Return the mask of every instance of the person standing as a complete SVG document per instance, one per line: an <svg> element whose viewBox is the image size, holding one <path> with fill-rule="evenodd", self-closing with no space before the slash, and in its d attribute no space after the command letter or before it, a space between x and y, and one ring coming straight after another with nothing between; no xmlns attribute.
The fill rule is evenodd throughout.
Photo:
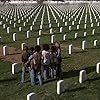
<svg viewBox="0 0 100 100"><path fill-rule="evenodd" d="M61 55L61 50L60 43L56 42L54 44L56 48L57 60L58 60L57 69L57 78L60 79L62 78L62 73L61 64L62 60Z"/></svg>
<svg viewBox="0 0 100 100"><path fill-rule="evenodd" d="M50 54L49 50L50 48L48 44L43 44L42 56L42 60L43 72L43 76L44 80L47 80L49 77L49 73L50 59Z"/></svg>
<svg viewBox="0 0 100 100"><path fill-rule="evenodd" d="M41 75L41 55L40 50L41 52L41 47L37 45L36 47L35 45L35 52L33 54L30 64L31 68L30 71L31 85L34 86L36 84L37 80L36 78L38 78L39 84L42 85L43 83Z"/></svg>
<svg viewBox="0 0 100 100"><path fill-rule="evenodd" d="M57 60L56 47L55 46L51 46L50 59L50 65L51 71L50 69L51 76L52 78L56 78L57 72L58 58Z"/></svg>
<svg viewBox="0 0 100 100"><path fill-rule="evenodd" d="M26 64L30 55L29 52L29 48L26 46L25 45L24 51L22 55L22 69L21 82L24 83L25 81L25 74L27 66Z"/></svg>

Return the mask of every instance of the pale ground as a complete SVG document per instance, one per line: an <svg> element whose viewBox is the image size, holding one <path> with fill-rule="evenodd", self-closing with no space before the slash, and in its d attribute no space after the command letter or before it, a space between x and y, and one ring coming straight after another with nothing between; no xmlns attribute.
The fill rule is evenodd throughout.
<svg viewBox="0 0 100 100"><path fill-rule="evenodd" d="M21 63L21 57L23 52L19 49L17 49L13 47L9 47L9 55L5 56L3 56L3 49L2 48L4 47L0 46L0 59L6 61L8 61L14 63ZM62 50L66 49L67 50L68 49L68 45L63 45L65 46L61 45ZM81 48L75 47L72 49L76 50L81 51ZM67 52L67 51L66 50L66 52Z"/></svg>
<svg viewBox="0 0 100 100"><path fill-rule="evenodd" d="M6 61L8 61L14 63L21 63L21 59L22 51L19 49L17 49L13 47L9 47L9 55L5 56L3 56L3 50L1 45L0 48L0 59Z"/></svg>

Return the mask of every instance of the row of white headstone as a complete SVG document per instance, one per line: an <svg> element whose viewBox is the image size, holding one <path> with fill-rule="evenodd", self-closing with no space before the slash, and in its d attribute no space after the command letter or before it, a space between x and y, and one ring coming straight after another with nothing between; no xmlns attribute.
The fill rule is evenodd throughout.
<svg viewBox="0 0 100 100"><path fill-rule="evenodd" d="M7 46L3 46L3 55L5 56L9 54L9 47ZM69 47L68 51L69 49L69 54L72 54L73 50L73 45L71 44L70 43ZM85 50L86 48L86 40L82 41L82 50ZM25 46L27 46L27 44L26 43L22 43L21 46L21 50L23 51ZM94 40L93 44L95 48L96 46L97 48L97 40ZM56 35L52 35L51 38L51 43L54 43L54 36ZM40 45L40 37L38 37L37 40L37 45ZM15 37L14 39L16 39ZM16 33L15 34L16 36ZM2 40L1 39L1 41L2 41Z"/></svg>
<svg viewBox="0 0 100 100"><path fill-rule="evenodd" d="M7 27L7 33L10 33L10 27ZM43 23L44 12L45 12L45 10L43 10L43 15L42 15L43 16L41 21ZM52 9L51 9L50 5L49 8L53 12L53 10L52 9L54 9L55 10L55 8L53 6ZM19 27L19 31L22 31L22 27ZM86 26L88 25L84 24L84 28L86 29ZM93 27L93 22L91 23L91 27ZM40 29L42 29L42 24L40 25ZM60 28L60 32L62 32L62 27ZM74 21L72 21L72 25L74 25ZM79 29L79 25L77 25L77 29ZM32 30L32 26L30 26L30 30ZM69 30L71 30L71 26L69 26ZM57 14L60 16L60 14L56 11ZM82 16L83 16L84 10L83 9ZM80 13L80 11L77 17L77 19ZM52 13L53 16L55 16L54 13ZM85 16L85 19L87 19L87 16ZM67 25L67 22L65 22L65 25ZM51 26L51 23L48 24ZM5 24L4 24L4 28L5 28ZM43 9L45 8L45 5ZM40 13L40 10L39 10L39 13ZM95 12L92 10L92 12ZM40 14L37 14L37 16ZM50 22L50 19L49 19L49 22ZM20 22L20 20L17 21ZM99 25L99 22L98 22L98 25ZM59 26L59 23L58 23L58 26ZM36 19L38 18L36 17ZM57 20L56 17L55 18ZM80 20L79 20L80 23ZM42 7L41 7L42 8ZM84 8L85 9L85 8ZM91 8L92 9L92 8ZM82 9L81 9L82 10ZM59 10L58 11L59 11ZM49 12L48 12L49 13ZM93 13L94 14L94 13ZM35 20L36 21L36 20ZM28 21L27 21L28 22ZM97 21L96 21L97 22ZM15 26L15 25L14 25ZM52 33L52 32L51 33Z"/></svg>
<svg viewBox="0 0 100 100"><path fill-rule="evenodd" d="M69 54L72 54L73 50L73 45L71 43L69 46ZM86 40L82 41L82 50L85 50L86 48L86 41L84 41ZM97 48L97 40L94 40L93 44L95 48L96 46Z"/></svg>

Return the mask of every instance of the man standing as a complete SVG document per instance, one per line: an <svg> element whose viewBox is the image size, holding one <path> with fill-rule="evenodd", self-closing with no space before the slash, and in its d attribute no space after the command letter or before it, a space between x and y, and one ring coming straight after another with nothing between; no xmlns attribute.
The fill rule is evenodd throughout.
<svg viewBox="0 0 100 100"><path fill-rule="evenodd" d="M25 81L25 73L27 65L26 64L30 55L28 51L29 50L27 46L25 46L24 51L24 53L22 55L22 71L21 82L24 83Z"/></svg>

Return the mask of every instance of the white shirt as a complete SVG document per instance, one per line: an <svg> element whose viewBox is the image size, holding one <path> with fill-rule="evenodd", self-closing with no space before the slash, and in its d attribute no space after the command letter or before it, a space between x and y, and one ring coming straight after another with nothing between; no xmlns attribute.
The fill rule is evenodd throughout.
<svg viewBox="0 0 100 100"><path fill-rule="evenodd" d="M42 55L43 63L48 65L49 63L50 65L50 52L48 51L43 50L42 53Z"/></svg>

